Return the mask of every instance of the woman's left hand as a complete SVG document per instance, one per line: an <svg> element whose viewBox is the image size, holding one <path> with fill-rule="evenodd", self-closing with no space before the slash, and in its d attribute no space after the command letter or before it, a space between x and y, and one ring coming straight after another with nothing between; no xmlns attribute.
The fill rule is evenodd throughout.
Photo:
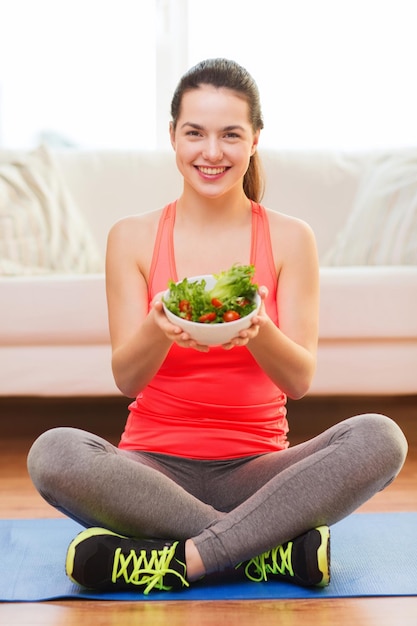
<svg viewBox="0 0 417 626"><path fill-rule="evenodd" d="M251 340L257 336L261 327L269 320L265 306L265 300L268 295L268 288L262 285L259 289L259 294L261 298L261 305L258 314L252 318L252 323L250 327L242 331L228 343L222 345L223 349L229 350L237 346L245 346Z"/></svg>

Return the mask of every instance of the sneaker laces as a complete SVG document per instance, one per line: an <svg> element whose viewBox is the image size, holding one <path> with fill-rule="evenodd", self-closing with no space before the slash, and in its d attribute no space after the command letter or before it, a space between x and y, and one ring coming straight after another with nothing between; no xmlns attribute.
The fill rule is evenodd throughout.
<svg viewBox="0 0 417 626"><path fill-rule="evenodd" d="M284 546L280 545L249 560L246 564L244 571L248 579L254 582L268 581L267 574L275 574L294 576L291 559L293 543L289 542ZM240 567L241 564L236 567Z"/></svg>
<svg viewBox="0 0 417 626"><path fill-rule="evenodd" d="M152 549L149 555L149 550L140 550L138 554L133 548L126 556L122 551L120 547L115 550L112 574L112 582L115 584L118 578L123 577L126 583L139 586L146 585L143 593L146 595L154 588L167 591L171 590L173 586L164 585L163 580L167 574L176 576L183 586L189 587L189 584L181 573L170 567L178 542L176 542L170 546L166 546L162 549ZM184 575L186 571L186 565L177 559L175 560L183 569Z"/></svg>

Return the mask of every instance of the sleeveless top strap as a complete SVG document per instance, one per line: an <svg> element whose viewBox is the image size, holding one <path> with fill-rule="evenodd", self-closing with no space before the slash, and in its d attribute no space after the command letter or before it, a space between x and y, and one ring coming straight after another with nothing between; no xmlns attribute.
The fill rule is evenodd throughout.
<svg viewBox="0 0 417 626"><path fill-rule="evenodd" d="M151 301L155 294L166 289L168 285L168 280L177 281L177 277L174 252L173 238L176 210L176 201L165 206L160 218L152 258L148 283L148 293L149 301Z"/></svg>
<svg viewBox="0 0 417 626"><path fill-rule="evenodd" d="M250 262L256 267L254 282L259 284L268 288L268 296L266 300L266 307L269 315L276 325L278 322L278 315L276 298L277 286L277 275L273 253L269 226L269 222L265 207L252 201L252 226L251 255Z"/></svg>

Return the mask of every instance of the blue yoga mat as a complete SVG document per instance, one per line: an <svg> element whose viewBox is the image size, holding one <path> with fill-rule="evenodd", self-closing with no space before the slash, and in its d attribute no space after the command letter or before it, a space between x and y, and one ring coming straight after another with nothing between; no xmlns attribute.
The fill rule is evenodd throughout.
<svg viewBox="0 0 417 626"><path fill-rule="evenodd" d="M87 599L139 601L170 600L231 600L352 597L369 596L400 596L417 595L417 513L384 513L380 514L353 514L331 528L331 582L329 587L306 589L284 582L271 581L263 583L243 582L226 582L208 583L203 581L179 592L156 592L146 596L134 592L98 593L85 590L70 582L64 571L65 556L68 544L82 528L70 519L0 520L0 601L40 601L58 599Z"/></svg>

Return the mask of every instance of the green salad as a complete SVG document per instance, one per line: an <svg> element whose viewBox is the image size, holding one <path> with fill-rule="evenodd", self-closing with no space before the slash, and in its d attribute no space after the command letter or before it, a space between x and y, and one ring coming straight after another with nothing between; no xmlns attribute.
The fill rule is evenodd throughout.
<svg viewBox="0 0 417 626"><path fill-rule="evenodd" d="M164 305L174 314L184 319L196 322L214 324L234 321L246 316L256 308L255 297L258 286L252 282L255 271L254 265L233 265L230 269L214 275L216 282L212 289L206 290L206 280L193 281L186 278L178 283L169 282L169 296L163 298Z"/></svg>

